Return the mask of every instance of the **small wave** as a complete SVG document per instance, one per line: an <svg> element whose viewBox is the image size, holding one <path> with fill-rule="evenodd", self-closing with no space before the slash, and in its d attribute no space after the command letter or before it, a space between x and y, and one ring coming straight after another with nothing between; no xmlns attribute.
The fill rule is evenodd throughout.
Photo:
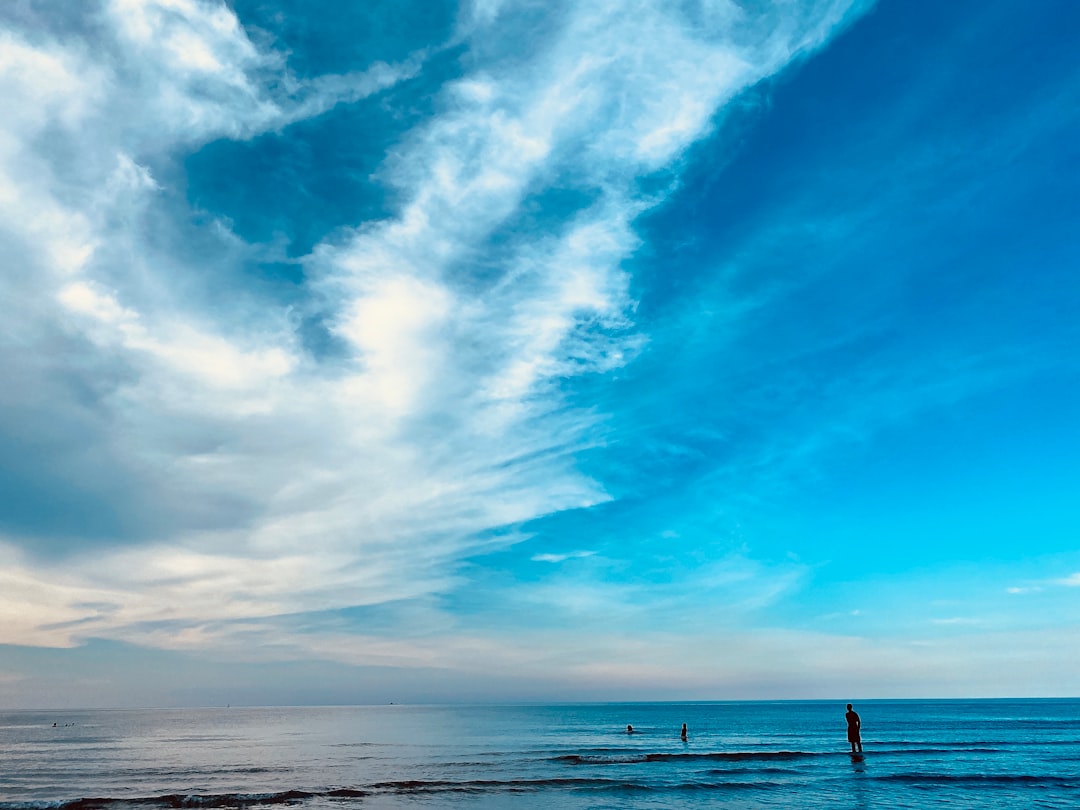
<svg viewBox="0 0 1080 810"><path fill-rule="evenodd" d="M431 763L429 767L444 769L469 768L489 768L492 764L491 760L465 760L459 761L450 760L442 762Z"/></svg>
<svg viewBox="0 0 1080 810"><path fill-rule="evenodd" d="M1011 718L1007 721L1012 725L1027 726L1033 726L1042 728L1069 727L1075 727L1080 726L1080 718L1035 718L1028 717L1024 718Z"/></svg>
<svg viewBox="0 0 1080 810"><path fill-rule="evenodd" d="M952 745L948 746L920 747L894 747L887 743L875 743L872 748L874 753L884 753L897 755L922 754L982 753L1002 753L1005 749L997 747Z"/></svg>
<svg viewBox="0 0 1080 810"><path fill-rule="evenodd" d="M551 760L571 765L591 765L632 764L648 762L669 762L715 761L730 762L759 761L787 761L820 757L819 753L796 751L738 751L732 752L688 753L659 753L608 755L578 754L559 755Z"/></svg>
<svg viewBox="0 0 1080 810"><path fill-rule="evenodd" d="M717 776L723 776L729 778L733 776L750 775L756 777L764 776L793 775L801 775L805 772L794 768L768 767L757 768L735 767L737 768L715 769L711 769L705 772L706 775Z"/></svg>
<svg viewBox="0 0 1080 810"><path fill-rule="evenodd" d="M372 791L403 793L472 793L507 792L514 793L531 792L549 788L560 788L595 789L599 788L638 789L649 789L637 783L618 780L575 778L539 778L534 779L500 780L466 780L462 781L440 780L405 780L377 783L368 786Z"/></svg>
<svg viewBox="0 0 1080 810"><path fill-rule="evenodd" d="M929 748L947 750L963 750L968 749L981 750L985 748L997 751L997 750L1036 746L1041 747L1060 745L1075 745L1075 739L1048 739L1044 738L1003 740L995 739L990 739L948 742L913 739L883 739L875 738L874 743L876 747L894 747L907 750L916 750L920 748Z"/></svg>
<svg viewBox="0 0 1080 810"><path fill-rule="evenodd" d="M292 790L269 793L171 794L147 797L104 797L57 801L0 802L0 810L126 810L131 807L152 810L214 810L218 808L249 808L300 805L312 799L363 799L374 795L519 794L556 790L616 794L698 790L762 790L787 784L785 778L800 771L767 764L762 768L742 767L706 771L702 780L663 785L630 779L574 777L495 780L403 780L379 782L355 787L328 788L314 791ZM952 785L998 787L1013 787L1080 789L1080 778L1026 774L955 774L935 772L908 772L871 776L872 781L930 788ZM730 762L798 760L822 755L805 752L718 752L709 754L647 755L632 762L690 759ZM563 761L577 761L579 755L572 755Z"/></svg>
<svg viewBox="0 0 1080 810"><path fill-rule="evenodd" d="M107 797L85 798L55 802L0 803L0 810L104 810L114 805L133 806L144 806L182 810L189 808L213 808L295 804L318 795L328 795L296 790L291 790L273 793L237 793L200 795L171 794L149 797L129 797L119 798Z"/></svg>
<svg viewBox="0 0 1080 810"><path fill-rule="evenodd" d="M284 767L246 766L235 766L214 769L212 770L202 769L196 772L203 776L221 774L231 775L236 774L263 774L282 773L288 770Z"/></svg>
<svg viewBox="0 0 1080 810"><path fill-rule="evenodd" d="M820 757L820 753L796 751L759 751L755 752L739 751L737 752L715 752L698 754L694 753L681 753L669 754L663 753L646 755L646 761L692 761L696 760L713 761L731 761L735 762L750 761L787 761Z"/></svg>
<svg viewBox="0 0 1080 810"><path fill-rule="evenodd" d="M56 801L0 802L0 810L117 810L121 808L146 808L156 810L213 810L217 808L248 808L252 807L301 804L310 799L322 798L339 799L362 798L375 794L520 793L533 792L554 788L627 792L653 790L648 786L630 781L580 778L543 778L530 780L401 780L375 783L358 788L337 788L315 791L292 790L270 793L175 794L144 797L98 797Z"/></svg>
<svg viewBox="0 0 1080 810"><path fill-rule="evenodd" d="M1028 774L951 774L915 772L913 773L888 774L872 777L874 781L895 782L916 785L936 785L956 784L996 786L1001 785L1028 785L1036 787L1065 787L1069 788L1080 787L1080 780L1055 776Z"/></svg>
<svg viewBox="0 0 1080 810"><path fill-rule="evenodd" d="M785 786L785 782L768 780L736 781L726 780L713 782L705 781L687 782L674 786L674 790L681 792L694 791L725 792L752 791L768 790Z"/></svg>

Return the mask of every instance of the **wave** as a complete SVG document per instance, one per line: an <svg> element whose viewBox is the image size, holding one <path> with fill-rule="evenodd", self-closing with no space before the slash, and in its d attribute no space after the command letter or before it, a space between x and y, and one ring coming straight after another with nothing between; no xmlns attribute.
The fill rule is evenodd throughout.
<svg viewBox="0 0 1080 810"><path fill-rule="evenodd" d="M475 793L521 793L556 788L631 791L653 789L646 785L622 780L556 778L513 780L403 780L374 783L361 788L337 788L317 791L291 790L267 793L175 794L141 797L100 797L53 801L0 802L0 810L108 810L114 807L136 807L160 810L213 810L217 808L236 808L300 804L308 800L320 798L339 799L362 799L374 794Z"/></svg>
<svg viewBox="0 0 1080 810"><path fill-rule="evenodd" d="M893 744L875 742L872 747L867 749L867 753L872 752L876 754L881 754L885 753L895 755L924 754L984 753L1002 753L1008 749L997 747L975 746L945 746L923 747L897 747Z"/></svg>
<svg viewBox="0 0 1080 810"><path fill-rule="evenodd" d="M952 751L979 750L989 749L994 751L1022 747L1072 746L1076 744L1075 739L1052 739L1042 737L1038 738L1002 740L990 739L948 742L944 741L928 741L913 739L898 739L894 740L875 738L874 743L876 747L896 747L903 750L918 750L907 746L922 747Z"/></svg>
<svg viewBox="0 0 1080 810"><path fill-rule="evenodd" d="M425 794L431 793L526 793L555 788L591 792L616 793L632 793L679 792L697 790L725 791L769 788L783 783L779 781L755 779L748 781L734 781L727 779L720 781L692 781L664 784L618 779L588 778L542 778L530 780L482 780L459 782L422 781L392 782L370 785L372 789L397 793ZM727 775L716 771L713 775Z"/></svg>
<svg viewBox="0 0 1080 810"><path fill-rule="evenodd" d="M1080 778L1030 774L953 774L914 772L890 774L871 777L874 781L903 783L914 785L931 785L964 784L973 786L1022 785L1045 787L1080 788Z"/></svg>
<svg viewBox="0 0 1080 810"><path fill-rule="evenodd" d="M126 810L131 807L151 810L215 810L219 808L244 808L299 805L313 799L363 799L381 794L427 795L446 794L517 794L561 790L620 794L712 790L734 791L767 789L786 784L785 777L798 772L782 768L712 770L701 775L708 777L726 777L720 780L708 779L671 784L650 783L625 779L586 778L549 778L494 780L403 780L379 782L358 787L317 790L293 790L265 793L177 794L140 797L102 797L55 801L0 802L0 810ZM935 788L950 785L993 788L1005 786L1080 790L1080 778L1029 774L953 774L934 772L908 772L868 777L874 782L899 783L912 787ZM730 761L811 757L818 755L805 752L778 752L749 755L745 751L713 754L653 755L669 758ZM756 776L748 781L734 781L729 778L738 772Z"/></svg>
<svg viewBox="0 0 1080 810"><path fill-rule="evenodd" d="M402 793L473 793L504 792L515 793L532 792L550 788L633 791L648 791L653 789L651 786L632 781L594 778L559 778L548 778L499 780L467 780L463 781L435 780L413 780L376 783L369 786L372 791Z"/></svg>
<svg viewBox="0 0 1080 810"><path fill-rule="evenodd" d="M320 793L296 790L269 793L190 794L170 794L148 797L100 797L48 802L0 803L1 810L102 810L117 804L175 809L192 808L209 808L288 804L295 804L319 795L331 796L336 792ZM358 797L366 794L356 792Z"/></svg>
<svg viewBox="0 0 1080 810"><path fill-rule="evenodd" d="M761 787L770 783L756 780L752 782L692 782L676 785L660 785L624 779L584 778L564 778L547 778L496 780L402 780L379 782L356 788L339 788L313 791L291 790L269 793L177 794L140 797L100 797L58 801L0 802L0 810L118 810L130 808L146 808L150 810L206 810L301 804L313 799L361 799L380 794L508 794L537 792L554 789L610 793L647 793L659 790L735 789Z"/></svg>
<svg viewBox="0 0 1080 810"><path fill-rule="evenodd" d="M737 768L711 769L703 773L712 776L722 776L729 780L732 776L737 776L746 775L760 778L762 776L780 776L803 775L805 772L795 768L769 767L752 768L744 767L735 767Z"/></svg>
<svg viewBox="0 0 1080 810"><path fill-rule="evenodd" d="M717 761L728 762L761 761L765 762L809 759L829 755L821 753L797 751L762 751L758 752L738 751L732 752L687 753L659 753L608 755L580 754L570 754L553 757L552 761L573 765L591 765L632 764L648 762L669 762Z"/></svg>

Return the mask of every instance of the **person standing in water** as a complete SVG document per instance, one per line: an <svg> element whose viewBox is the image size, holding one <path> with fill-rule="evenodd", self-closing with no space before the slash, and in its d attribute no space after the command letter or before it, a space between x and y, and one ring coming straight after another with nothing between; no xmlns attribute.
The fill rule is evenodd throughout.
<svg viewBox="0 0 1080 810"><path fill-rule="evenodd" d="M862 753L861 728L861 719L858 713L853 710L851 703L846 706L847 710L845 716L847 723L847 738L851 745L851 753Z"/></svg>
<svg viewBox="0 0 1080 810"><path fill-rule="evenodd" d="M680 735L682 740L686 741L688 737L688 733L687 724L683 722Z"/></svg>

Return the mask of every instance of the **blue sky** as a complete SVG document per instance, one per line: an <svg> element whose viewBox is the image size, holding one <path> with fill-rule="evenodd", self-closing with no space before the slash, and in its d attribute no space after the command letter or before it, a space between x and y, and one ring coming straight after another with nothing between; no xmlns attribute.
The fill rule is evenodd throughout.
<svg viewBox="0 0 1080 810"><path fill-rule="evenodd" d="M1079 67L1073 50L1080 11L1072 2L791 1L369 2L105 0L77 5L29 0L0 8L0 299L6 304L0 366L0 706L74 706L431 701L1076 695L1080 644L1080 329Z"/></svg>

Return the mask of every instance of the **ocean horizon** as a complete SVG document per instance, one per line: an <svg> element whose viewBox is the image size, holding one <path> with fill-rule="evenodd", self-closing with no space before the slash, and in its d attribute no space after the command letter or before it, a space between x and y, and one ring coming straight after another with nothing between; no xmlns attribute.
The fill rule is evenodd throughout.
<svg viewBox="0 0 1080 810"><path fill-rule="evenodd" d="M846 738L845 701L805 700L610 703L400 704L365 706L246 707L0 711L0 810L85 810L139 808L294 806L309 810L362 808L525 807L609 808L710 807L976 807L992 801L996 807L1075 807L1080 801L1080 698L852 699L862 718L864 754L852 755Z"/></svg>

